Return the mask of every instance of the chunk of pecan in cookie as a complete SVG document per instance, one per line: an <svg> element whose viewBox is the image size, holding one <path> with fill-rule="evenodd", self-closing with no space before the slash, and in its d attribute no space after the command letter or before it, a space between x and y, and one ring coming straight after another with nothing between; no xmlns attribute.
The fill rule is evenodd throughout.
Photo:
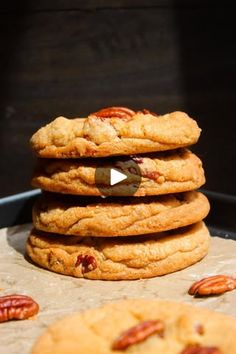
<svg viewBox="0 0 236 354"><path fill-rule="evenodd" d="M125 107L109 107L102 109L97 112L92 113L91 116L95 116L98 118L130 118L134 116L135 114L135 112Z"/></svg>
<svg viewBox="0 0 236 354"><path fill-rule="evenodd" d="M194 283L190 288L188 292L190 295L199 296L204 296L217 295L222 294L228 291L234 290L236 287L236 278L226 275L214 275L216 276L211 276L203 279Z"/></svg>
<svg viewBox="0 0 236 354"><path fill-rule="evenodd" d="M150 114L154 116L158 116L157 117L159 116L157 114L146 109L141 109L143 110L136 112L139 113L140 112L144 114Z"/></svg>
<svg viewBox="0 0 236 354"><path fill-rule="evenodd" d="M143 163L144 160L143 157L142 157L135 155L130 155L131 158L135 163L139 164Z"/></svg>
<svg viewBox="0 0 236 354"><path fill-rule="evenodd" d="M93 256L89 255L79 255L77 258L75 266L77 267L81 265L81 270L83 274L91 271L97 268L97 264L96 260Z"/></svg>
<svg viewBox="0 0 236 354"><path fill-rule="evenodd" d="M156 333L160 335L161 336L163 336L164 330L164 325L162 321L158 320L149 320L140 323L137 325L125 331L113 342L112 349L115 350L124 350L128 347L132 345L143 341L150 336Z"/></svg>
<svg viewBox="0 0 236 354"><path fill-rule="evenodd" d="M136 168L134 167L129 167L128 170L131 174L136 175L138 175L138 172Z"/></svg>
<svg viewBox="0 0 236 354"><path fill-rule="evenodd" d="M204 332L204 328L203 325L198 323L199 324L196 324L194 328L195 328L196 332L200 335L203 335L205 331Z"/></svg>
<svg viewBox="0 0 236 354"><path fill-rule="evenodd" d="M18 320L23 320L33 316L37 314L39 310L39 306L31 297L24 295L6 295L8 296L4 296L0 297L0 322L4 322L15 319Z"/></svg>
<svg viewBox="0 0 236 354"><path fill-rule="evenodd" d="M156 180L160 177L160 173L156 171L142 171L142 176L147 178L149 179Z"/></svg>
<svg viewBox="0 0 236 354"><path fill-rule="evenodd" d="M217 347L213 347L203 346L195 345L193 346L189 346L183 350L180 354L221 354L221 353L220 349L216 348Z"/></svg>

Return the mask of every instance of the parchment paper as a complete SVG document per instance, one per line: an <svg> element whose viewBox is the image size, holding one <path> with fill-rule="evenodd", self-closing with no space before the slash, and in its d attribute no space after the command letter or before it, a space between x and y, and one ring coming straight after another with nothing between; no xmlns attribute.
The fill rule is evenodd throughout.
<svg viewBox="0 0 236 354"><path fill-rule="evenodd" d="M33 297L40 305L40 312L35 319L20 321L13 321L5 323L0 323L0 354L17 354L21 353L28 354L35 340L49 324L62 317L73 312L99 306L105 303L126 298L160 298L186 302L219 311L236 317L236 290L217 297L213 297L202 299L194 299L186 293L192 283L202 277L221 273L234 275L236 267L236 241L226 240L213 236L209 255L202 261L184 270L164 276L150 279L130 281L100 281L80 279L56 274L33 265L24 257L25 249L25 242L31 226L30 224L0 230L0 296L11 294L25 294Z"/></svg>

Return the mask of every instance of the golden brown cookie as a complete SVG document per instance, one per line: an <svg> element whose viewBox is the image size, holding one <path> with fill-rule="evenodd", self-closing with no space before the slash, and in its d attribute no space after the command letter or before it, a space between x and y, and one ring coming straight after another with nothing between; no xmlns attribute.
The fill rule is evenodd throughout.
<svg viewBox="0 0 236 354"><path fill-rule="evenodd" d="M162 116L157 116L145 110L141 111L128 113L121 111L110 109L109 114L105 116L97 113L91 114L86 118L81 118L69 119L62 117L57 118L49 124L37 131L31 138L31 145L33 150L39 157L50 158L68 158L91 157L99 157L115 155L131 155L131 154L169 150L191 145L197 142L201 131L196 122L185 113L181 112L175 112L166 114Z"/></svg>
<svg viewBox="0 0 236 354"><path fill-rule="evenodd" d="M92 279L117 280L134 279L153 277L173 272L182 269L195 263L204 257L208 250L210 238L209 233L203 222L201 222L190 226L176 230L142 236L118 238L101 238L87 237L83 238L73 236L69 237L32 230L27 243L27 253L33 261L43 267L55 272L67 275Z"/></svg>
<svg viewBox="0 0 236 354"><path fill-rule="evenodd" d="M43 231L67 235L84 236L105 237L138 235L164 231L192 224L205 218L209 211L209 203L206 197L202 193L193 191L183 193L176 195L168 195L155 197L111 198L103 199L99 197L95 198L91 197L75 197L67 195L47 194L37 201L33 209L33 223L35 228Z"/></svg>
<svg viewBox="0 0 236 354"><path fill-rule="evenodd" d="M48 191L68 194L91 195L126 195L127 187L131 190L135 190L135 185L140 184L134 196L157 195L182 192L197 189L205 183L205 178L201 160L195 155L189 151L181 149L173 152L165 152L133 157L118 157L99 159L100 173L100 185L96 179L97 160L84 159L82 160L76 160L72 159L62 160L39 159L39 163L32 180L32 185ZM106 176L112 168L119 168L129 178L117 184L111 186ZM134 162L139 166L141 177L137 175L137 171L133 166Z"/></svg>
<svg viewBox="0 0 236 354"><path fill-rule="evenodd" d="M102 307L71 315L57 322L49 327L36 342L31 354L95 354L122 354L158 354L232 354L236 353L236 320L223 314L211 311L183 303L154 299L130 299L104 305ZM194 346L199 348L205 348L205 351L193 350ZM192 351L186 351L190 346ZM116 347L125 349L115 350Z"/></svg>

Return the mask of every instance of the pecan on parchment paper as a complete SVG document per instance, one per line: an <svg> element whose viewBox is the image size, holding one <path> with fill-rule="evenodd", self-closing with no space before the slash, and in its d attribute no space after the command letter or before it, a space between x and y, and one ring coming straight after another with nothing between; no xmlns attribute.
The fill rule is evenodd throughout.
<svg viewBox="0 0 236 354"><path fill-rule="evenodd" d="M4 296L0 297L0 322L4 322L15 319L18 320L23 320L33 316L37 314L39 310L39 306L31 297L23 295L6 295L8 296Z"/></svg>
<svg viewBox="0 0 236 354"><path fill-rule="evenodd" d="M161 336L163 336L164 330L164 325L162 321L158 320L147 320L149 321L144 321L122 333L121 334L113 343L112 348L114 350L124 350L128 347L132 345L140 342L143 341L150 336L156 333L160 335Z"/></svg>
<svg viewBox="0 0 236 354"><path fill-rule="evenodd" d="M198 296L202 296L219 295L224 293L228 291L234 290L236 287L236 278L226 275L214 275L216 276L211 276L198 281L193 284L190 288L188 292L191 295Z"/></svg>

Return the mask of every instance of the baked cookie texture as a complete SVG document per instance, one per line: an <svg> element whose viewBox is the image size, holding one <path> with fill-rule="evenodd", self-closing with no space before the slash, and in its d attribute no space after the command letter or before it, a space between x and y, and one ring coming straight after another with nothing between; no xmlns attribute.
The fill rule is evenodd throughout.
<svg viewBox="0 0 236 354"><path fill-rule="evenodd" d="M44 127L38 130L31 138L31 146L33 150L39 157L50 158L68 158L91 157L99 157L115 155L129 155L131 154L170 150L191 145L197 142L201 131L196 122L185 113L176 111L178 112L169 113L162 116L157 116L148 112L137 112L131 117L124 118L112 117L105 119L92 114L85 118L68 119L63 117L59 117Z"/></svg>
<svg viewBox="0 0 236 354"><path fill-rule="evenodd" d="M199 221L205 218L209 211L210 206L207 198L201 192L192 191L174 195L168 195L155 197L125 198L107 198L101 201L100 197L96 198L90 197L84 198L80 197L53 195L55 194L45 194L42 198L37 201L33 209L33 223L35 228L39 230L66 235L102 237L127 236L145 234L179 228Z"/></svg>
<svg viewBox="0 0 236 354"><path fill-rule="evenodd" d="M55 272L76 277L82 277L92 279L115 280L128 280L152 277L167 274L182 269L195 263L203 258L207 253L209 246L210 238L208 230L202 221L199 223L173 231L169 231L143 236L118 238L76 237L69 237L32 230L27 242L27 252L30 258L36 263L44 268L48 269Z"/></svg>
<svg viewBox="0 0 236 354"><path fill-rule="evenodd" d="M203 220L209 212L209 202L203 194L194 190L205 184L205 177L200 159L185 147L197 142L201 131L196 122L184 112L174 112L159 116L146 110L136 112L124 107L108 107L83 118L70 119L59 117L35 133L31 139L31 147L39 158L39 164L32 180L33 185L47 191L35 204L33 210L33 229L27 241L27 253L34 262L47 269L62 274L93 279L120 280L146 278L170 273L194 264L205 256L208 250L210 237ZM112 168L120 169L128 178L116 185L111 186L107 174ZM99 184L96 178L96 167L103 168L99 173ZM135 190L134 196L128 197L127 190Z"/></svg>
<svg viewBox="0 0 236 354"><path fill-rule="evenodd" d="M236 320L223 314L192 306L187 304L168 301L157 299L130 299L104 305L99 308L88 310L83 313L79 313L71 315L57 322L49 327L36 342L32 350L32 354L62 354L66 353L71 354L110 354L114 353L151 354L181 354L189 345L195 345L218 348L220 354L231 354L236 353ZM141 342L129 346L126 350L120 351L111 349L114 341L122 333L144 321L161 320L164 326L163 337L155 333ZM201 326L203 330L200 334L197 329ZM200 353L213 353L211 352L203 351ZM198 353L196 350L189 353Z"/></svg>
<svg viewBox="0 0 236 354"><path fill-rule="evenodd" d="M102 159L99 160L99 165L96 160L85 159L81 160L67 159L61 160L39 159L37 168L32 179L32 185L47 191L77 195L91 195L98 196L102 194L100 188L101 186L106 195L125 195L127 190L127 186L131 188L139 183L139 187L133 196L157 195L187 191L196 189L202 186L205 182L205 178L201 160L194 154L187 150L182 149L178 150L133 157L117 157ZM106 177L106 171L116 167L122 170L128 177L128 179L114 186L110 186ZM96 182L96 168L101 165L104 172L100 172L101 178L100 186ZM139 166L141 177L137 176L137 172L133 166L134 162Z"/></svg>

